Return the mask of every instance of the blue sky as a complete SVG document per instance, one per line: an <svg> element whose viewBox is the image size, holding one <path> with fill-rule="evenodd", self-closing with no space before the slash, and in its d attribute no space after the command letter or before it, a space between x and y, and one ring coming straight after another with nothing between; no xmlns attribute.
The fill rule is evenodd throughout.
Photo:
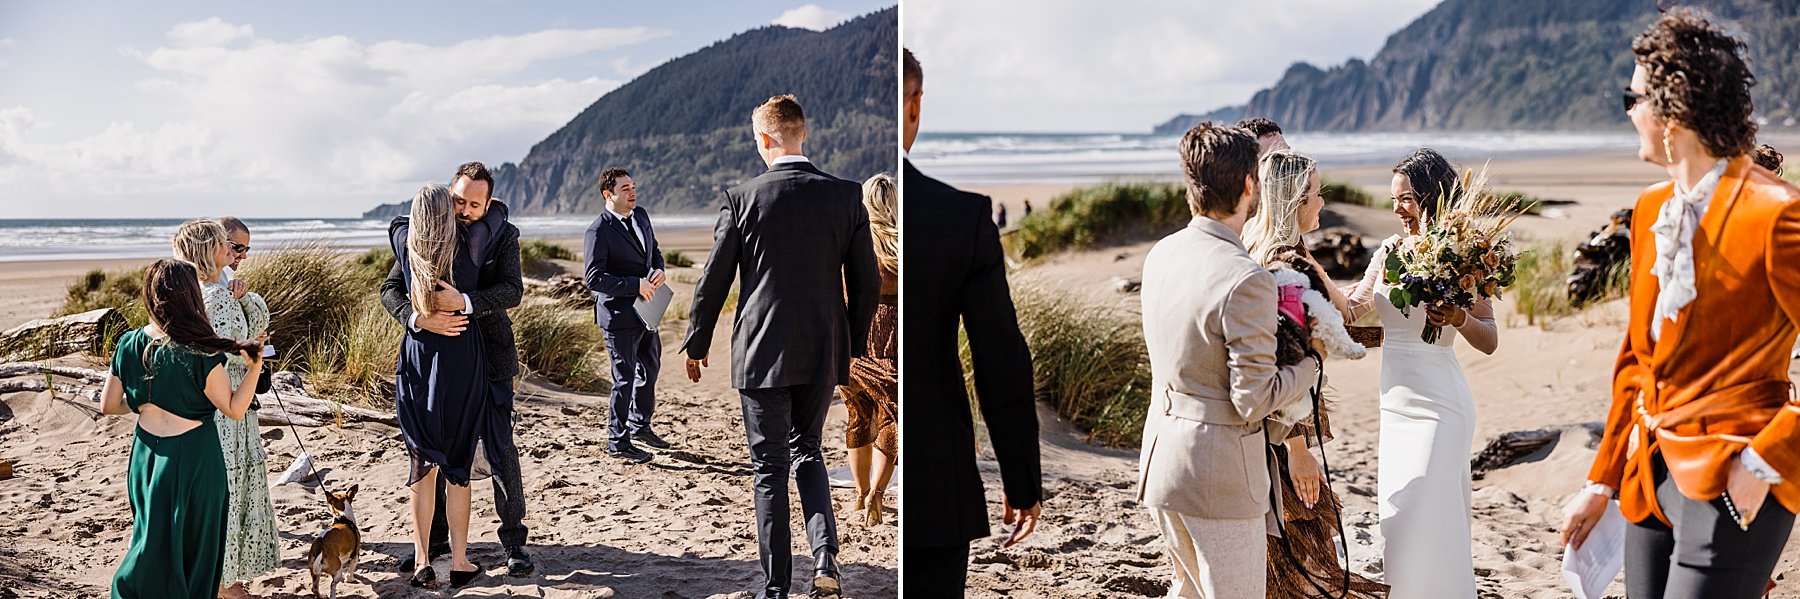
<svg viewBox="0 0 1800 599"><path fill-rule="evenodd" d="M1144 132L1179 113L1197 113L1247 101L1253 93L1276 82L1292 62L1307 61L1322 68L1341 64L1349 58L1371 58L1387 37L1437 4L1440 0L1132 0L1128 2L1084 0L907 0L902 17L904 45L916 53L926 74L923 131L946 132Z"/></svg>
<svg viewBox="0 0 1800 599"><path fill-rule="evenodd" d="M650 68L750 28L776 23L818 29L892 5L894 0L832 0L669 2L386 1L248 2L35 2L0 0L0 190L0 217L179 217L230 212L252 217L354 216L377 203L402 200L422 183L442 179L463 160L518 161L536 143L602 95Z"/></svg>

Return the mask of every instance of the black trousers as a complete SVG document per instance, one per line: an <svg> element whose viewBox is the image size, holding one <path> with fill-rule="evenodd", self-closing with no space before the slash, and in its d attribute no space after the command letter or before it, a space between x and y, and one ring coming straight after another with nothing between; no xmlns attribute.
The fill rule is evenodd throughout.
<svg viewBox="0 0 1800 599"><path fill-rule="evenodd" d="M493 474L494 501L501 525L497 533L503 547L509 549L523 547L527 544L528 530L523 521L526 511L526 501L523 491L519 452L513 438L514 412L512 408L512 393L511 380L493 383L496 394L504 393L506 397L496 397L495 425L491 427L483 442L493 444L498 461L492 464ZM446 480L440 476L437 480L437 499L429 537L430 545L448 544L448 526L445 508Z"/></svg>
<svg viewBox="0 0 1800 599"><path fill-rule="evenodd" d="M1741 529L1730 517L1722 498L1705 503L1682 497L1659 455L1655 457L1656 499L1674 526L1667 526L1654 517L1628 527L1625 559L1627 594L1632 599L1755 599L1761 597L1792 530L1796 518L1770 495L1747 531Z"/></svg>
<svg viewBox="0 0 1800 599"><path fill-rule="evenodd" d="M632 446L631 435L639 431L651 430L650 424L655 408L654 391L660 369L662 344L659 336L654 332L641 328L636 330L618 331L605 331L604 335L612 372L613 384L610 395L609 422L609 447L616 450Z"/></svg>
<svg viewBox="0 0 1800 599"><path fill-rule="evenodd" d="M968 543L950 546L918 546L908 545L903 548L902 588L909 597L923 597L959 599L965 596L966 577L970 550Z"/></svg>
<svg viewBox="0 0 1800 599"><path fill-rule="evenodd" d="M800 496L807 536L813 553L827 548L835 555L838 545L829 481L820 448L822 432L834 387L830 385L798 385L786 387L740 390L743 414L754 474L754 497L760 560L765 577L765 588L790 589L792 569L789 484L790 473Z"/></svg>

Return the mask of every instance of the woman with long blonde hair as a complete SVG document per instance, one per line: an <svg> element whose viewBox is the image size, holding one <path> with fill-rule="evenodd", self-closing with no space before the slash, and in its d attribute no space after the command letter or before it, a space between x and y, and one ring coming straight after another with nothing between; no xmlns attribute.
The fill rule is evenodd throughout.
<svg viewBox="0 0 1800 599"><path fill-rule="evenodd" d="M495 392L489 379L479 320L471 319L463 332L449 337L424 330L406 330L403 338L396 384L396 411L411 465L407 482L411 491L415 556L427 556L431 522L436 505L436 482L439 475L446 478L445 508L451 544L450 585L455 589L481 576L482 566L468 561L466 553L471 504L470 480L489 476L489 465L497 460L480 436L491 416L490 405ZM479 271L457 226L454 197L445 185L426 185L413 198L410 216L397 218L390 226L391 245L406 276L408 298L418 315L442 312L435 300L437 290L475 288ZM420 560L410 582L415 586L426 586L437 579L429 560Z"/></svg>
<svg viewBox="0 0 1800 599"><path fill-rule="evenodd" d="M1386 596L1386 586L1349 572L1338 563L1334 538L1341 515L1341 502L1325 483L1322 469L1308 445L1322 444L1331 438L1325 403L1318 404L1318 419L1306 418L1293 426L1284 442L1274 449L1282 468L1273 476L1283 495L1281 514L1283 536L1269 536L1267 590L1271 598L1302 598L1325 590L1327 595L1366 598ZM1289 149L1271 151L1258 160L1260 191L1254 213L1246 222L1242 236L1247 250L1262 265L1310 266L1323 283L1325 274L1307 250L1301 235L1319 228L1324 202L1320 192L1321 183L1316 161ZM1328 282L1323 292L1340 314L1347 312L1343 295ZM1304 259L1305 265L1289 264L1295 254Z"/></svg>
<svg viewBox="0 0 1800 599"><path fill-rule="evenodd" d="M851 383L840 388L848 414L845 436L858 493L855 510L864 512L865 524L874 525L882 522L886 490L898 457L897 413L898 401L897 319L899 254L898 191L892 174L882 173L869 178L863 185L864 205L869 215L870 231L882 280L882 288L864 356L851 361Z"/></svg>
<svg viewBox="0 0 1800 599"><path fill-rule="evenodd" d="M280 549L267 480L266 451L262 443L257 412L251 408L241 420L215 413L214 418L224 457L230 493L224 545L221 599L248 597L244 582L273 571L278 566ZM202 291L205 313L217 337L260 344L267 340L268 310L261 297L251 292L239 298L226 286L221 273L234 259L226 229L215 220L194 220L181 224L171 241L174 257L193 266ZM242 355L226 353L225 370L233 390L246 383L248 362Z"/></svg>

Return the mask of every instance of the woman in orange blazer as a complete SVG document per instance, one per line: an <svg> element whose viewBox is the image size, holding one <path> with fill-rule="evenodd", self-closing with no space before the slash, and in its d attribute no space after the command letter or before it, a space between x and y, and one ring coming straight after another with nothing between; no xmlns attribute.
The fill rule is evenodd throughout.
<svg viewBox="0 0 1800 599"><path fill-rule="evenodd" d="M1667 168L1672 180L1650 187L1638 198L1633 225L1629 330L1616 364L1612 406L1587 487L1571 501L1562 539L1579 547L1614 494L1628 521L1626 565L1628 595L1634 598L1752 598L1761 596L1800 510L1800 409L1787 373L1800 313L1800 191L1751 161L1755 132L1749 89L1755 80L1743 58L1744 46L1702 10L1676 9L1665 14L1632 43L1637 65L1623 101L1641 140L1640 158Z"/></svg>

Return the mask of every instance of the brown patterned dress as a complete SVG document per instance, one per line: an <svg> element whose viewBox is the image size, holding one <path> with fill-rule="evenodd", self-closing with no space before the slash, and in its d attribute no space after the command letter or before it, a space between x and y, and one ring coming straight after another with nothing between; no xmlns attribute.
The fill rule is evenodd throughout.
<svg viewBox="0 0 1800 599"><path fill-rule="evenodd" d="M898 353L897 349L898 289L897 272L881 271L881 297L872 323L865 355L851 361L850 383L839 388L849 416L846 431L846 446L853 449L873 445L887 457L898 457L897 413L898 407Z"/></svg>
<svg viewBox="0 0 1800 599"><path fill-rule="evenodd" d="M1334 537L1338 534L1342 505L1337 495L1326 485L1321 485L1319 499L1313 508L1306 507L1296 492L1287 464L1287 447L1283 444L1272 445L1281 468L1278 477L1282 490L1282 522L1284 538L1269 536L1267 596L1272 599L1295 599L1323 597L1346 597L1364 599L1378 599L1388 597L1388 586L1354 573L1349 573L1349 593L1344 592L1345 570L1338 562ZM1287 438L1303 436L1309 447L1316 447L1331 440L1328 403L1320 401L1318 429L1310 417L1295 425ZM1321 588L1329 594L1320 594Z"/></svg>

